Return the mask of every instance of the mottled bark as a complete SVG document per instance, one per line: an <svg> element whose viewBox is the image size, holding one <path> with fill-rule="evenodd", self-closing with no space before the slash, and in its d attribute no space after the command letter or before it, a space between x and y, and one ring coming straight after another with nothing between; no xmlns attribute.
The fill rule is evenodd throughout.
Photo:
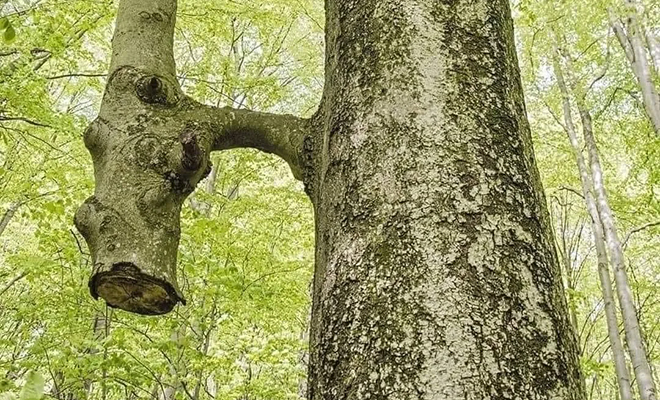
<svg viewBox="0 0 660 400"><path fill-rule="evenodd" d="M90 284L93 294L103 297L110 305L145 314L167 313L182 297L176 286L175 269L181 203L209 169L209 151L249 146L279 155L289 163L295 176L303 179L315 207L317 241L308 394L311 400L404 399L545 399L580 400L584 398L576 340L570 323L543 194L535 164L514 46L512 21L507 0L434 1L424 0L326 0L326 84L322 104L312 120L200 105L184 95L176 83L171 47L176 0L122 0L114 39L112 68L99 117L84 136L95 162L96 193L77 213L76 222L91 248L95 272Z"/></svg>
<svg viewBox="0 0 660 400"><path fill-rule="evenodd" d="M315 142L317 179L311 189L316 211L317 251L312 325L309 399L479 399L516 397L522 399L583 398L575 338L570 324L541 187L535 165L519 77L508 1L488 1L332 0L326 2L326 82L323 103L315 121L324 133Z"/></svg>
<svg viewBox="0 0 660 400"><path fill-rule="evenodd" d="M182 203L196 185L210 170L209 155L211 151L243 147L252 147L279 155L289 163L296 176L301 176L302 140L306 130L306 121L292 116L211 107L197 103L182 93L176 79L172 47L176 10L176 0L125 0L120 2L109 80L98 117L85 132L84 139L94 161L96 186L94 196L90 197L77 212L75 222L91 249L94 267L90 288L93 297L103 297L109 305L144 314L159 314L170 311L177 302L185 302L176 284L176 254L180 235L179 216Z"/></svg>
<svg viewBox="0 0 660 400"><path fill-rule="evenodd" d="M581 185L586 207L592 221L592 232L596 249L598 272L603 299L609 340L616 373L619 395L621 400L632 400L633 398L630 376L626 362L625 355L619 332L616 305L614 297L604 233L594 194L593 182L589 168L584 158L576 129L573 120L568 86L565 81L557 49L553 55L553 66L562 97L562 106L566 132L575 156L580 177Z"/></svg>

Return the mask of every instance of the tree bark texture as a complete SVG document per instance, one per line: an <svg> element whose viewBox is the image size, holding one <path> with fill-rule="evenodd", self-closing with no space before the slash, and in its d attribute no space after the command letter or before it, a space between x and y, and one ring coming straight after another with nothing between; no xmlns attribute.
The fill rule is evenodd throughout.
<svg viewBox="0 0 660 400"><path fill-rule="evenodd" d="M309 393L311 399L379 399L508 398L580 398L583 390L576 359L577 349L570 325L541 188L534 161L521 90L509 8L507 1L335 1L326 2L326 86L318 124L323 131L314 197L317 221L317 247Z"/></svg>
<svg viewBox="0 0 660 400"><path fill-rule="evenodd" d="M405 399L584 399L576 339L569 319L543 193L534 159L517 64L509 5L507 0L326 0L326 83L319 111L310 119L201 105L183 94L177 84L171 49L176 0L121 0L110 77L99 116L84 135L95 164L96 192L77 212L76 223L88 242L95 265L90 290L113 306L144 314L165 314L184 298L176 286L175 268L181 203L209 170L209 152L248 146L279 155L289 163L295 176L303 181L315 208L317 239L308 394L310 400Z"/></svg>

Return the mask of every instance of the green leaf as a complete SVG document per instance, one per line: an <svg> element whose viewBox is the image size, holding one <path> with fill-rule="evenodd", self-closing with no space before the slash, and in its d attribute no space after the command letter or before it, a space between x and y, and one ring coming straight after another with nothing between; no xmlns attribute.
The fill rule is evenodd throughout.
<svg viewBox="0 0 660 400"><path fill-rule="evenodd" d="M27 376L25 384L21 391L20 395L19 400L38 400L42 398L44 390L44 379L42 375L38 372L34 371L30 371Z"/></svg>
<svg viewBox="0 0 660 400"><path fill-rule="evenodd" d="M16 396L14 394L10 393L2 393L4 394L0 394L0 400L16 400Z"/></svg>
<svg viewBox="0 0 660 400"><path fill-rule="evenodd" d="M6 29L3 35L3 38L6 43L11 43L15 40L16 34L15 29L10 24Z"/></svg>
<svg viewBox="0 0 660 400"><path fill-rule="evenodd" d="M6 29L10 26L10 22L9 22L8 18L4 17L2 18L0 18L0 30L4 30Z"/></svg>

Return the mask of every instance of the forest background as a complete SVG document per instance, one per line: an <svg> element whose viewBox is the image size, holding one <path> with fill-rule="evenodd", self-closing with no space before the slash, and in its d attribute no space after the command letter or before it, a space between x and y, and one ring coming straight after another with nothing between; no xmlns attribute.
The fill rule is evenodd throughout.
<svg viewBox="0 0 660 400"><path fill-rule="evenodd" d="M0 393L26 395L42 387L46 397L61 399L212 399L271 400L303 398L314 235L312 208L300 183L294 180L285 162L256 151L238 150L213 154L213 171L184 206L178 272L188 303L165 317L147 318L113 310L90 297L87 285L91 269L88 251L72 220L76 208L93 190L92 166L81 135L98 108L104 88L117 1L101 0L0 0L0 287ZM569 307L581 347L581 362L590 399L619 399L617 382L606 320L591 219L586 207L575 154L588 154L581 137L585 109L591 116L609 199L616 221L645 348L657 384L660 378L660 128L649 106L649 89L639 77L639 66L630 63L633 39L639 37L652 88L660 85L660 2L612 0L519 0L512 2L519 58L536 155L553 221ZM323 2L319 0L180 0L175 48L180 82L185 92L208 104L310 116L316 109L323 86ZM570 130L580 133L577 143L569 141Z"/></svg>

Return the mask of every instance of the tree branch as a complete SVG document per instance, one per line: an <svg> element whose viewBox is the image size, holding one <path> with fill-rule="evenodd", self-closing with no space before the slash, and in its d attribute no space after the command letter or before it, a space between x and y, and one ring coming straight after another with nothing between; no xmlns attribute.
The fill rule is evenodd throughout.
<svg viewBox="0 0 660 400"><path fill-rule="evenodd" d="M18 121L26 123L35 126L49 128L53 128L52 126L38 122L22 117L8 117L0 115L0 121Z"/></svg>
<svg viewBox="0 0 660 400"><path fill-rule="evenodd" d="M0 235L3 235L2 234L6 228L21 204L22 203L16 203L12 204L5 212L3 216L0 220Z"/></svg>
<svg viewBox="0 0 660 400"><path fill-rule="evenodd" d="M65 74L53 76L49 76L44 79L50 80L54 80L66 78L77 77L107 77L107 73L68 73L70 74Z"/></svg>
<svg viewBox="0 0 660 400"><path fill-rule="evenodd" d="M29 274L26 272L22 272L11 280L5 287L0 290L0 296L1 296L8 290L17 282Z"/></svg>
<svg viewBox="0 0 660 400"><path fill-rule="evenodd" d="M219 108L200 104L193 112L192 121L207 124L211 130L212 141L210 150L225 150L239 148L252 148L277 155L288 163L296 179L303 180L303 143L305 136L310 133L311 125L309 120L286 114L274 114L243 109Z"/></svg>
<svg viewBox="0 0 660 400"><path fill-rule="evenodd" d="M626 236L622 244L623 249L624 248L626 247L628 242L632 235L639 232L649 228L652 227L660 225L660 221L653 221L655 222L650 222L637 227L632 229Z"/></svg>

